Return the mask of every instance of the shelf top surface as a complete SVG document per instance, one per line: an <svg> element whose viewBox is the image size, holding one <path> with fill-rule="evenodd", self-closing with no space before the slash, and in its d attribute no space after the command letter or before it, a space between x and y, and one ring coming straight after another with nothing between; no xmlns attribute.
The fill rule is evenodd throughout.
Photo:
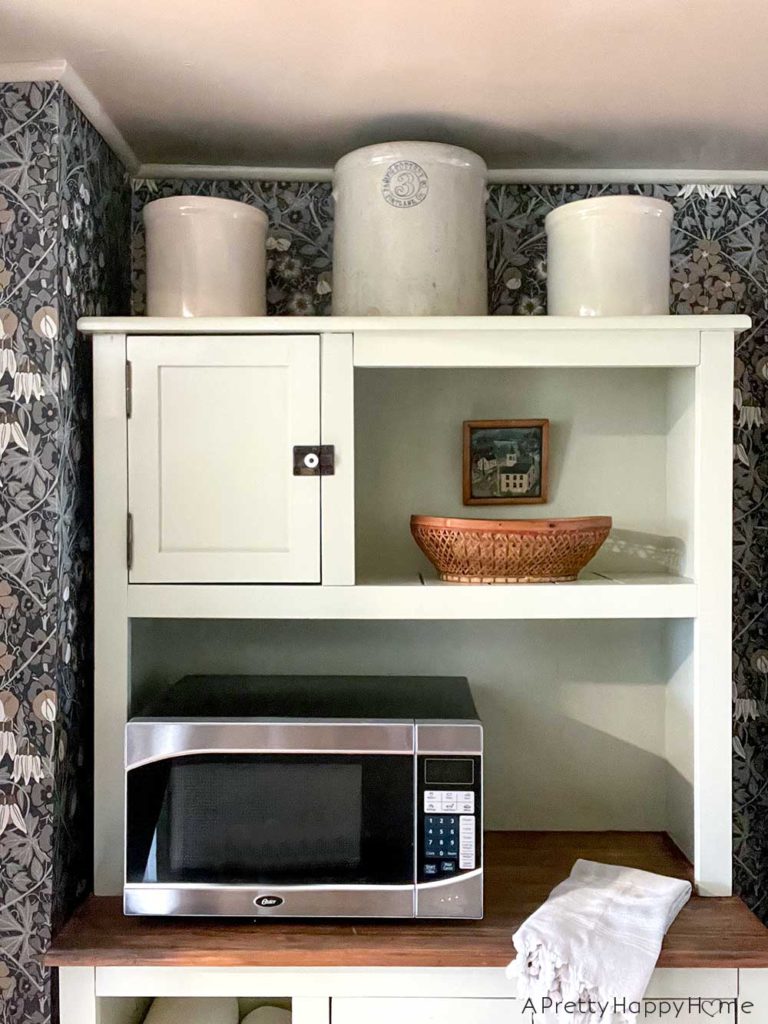
<svg viewBox="0 0 768 1024"><path fill-rule="evenodd" d="M130 618L204 618L208 617L288 619L317 618L362 620L367 619L553 619L694 618L698 611L698 588L689 578L651 574L598 574L587 571L576 582L547 584L469 585L441 581L415 573L408 579L368 581L357 586L225 584L131 584L128 589L128 606Z"/></svg>
<svg viewBox="0 0 768 1024"><path fill-rule="evenodd" d="M677 877L692 878L689 863L665 835L658 833L557 833L508 832L486 834L486 916L481 922L393 921L308 922L275 919L241 922L227 920L124 917L120 897L89 897L54 940L45 960L49 966L369 967L505 967L514 955L511 934L546 898L551 889L567 875L578 857L644 869ZM693 897L680 913L664 941L658 967L703 968L768 967L768 931L738 898Z"/></svg>
<svg viewBox="0 0 768 1024"><path fill-rule="evenodd" d="M390 331L476 331L487 332L510 331L589 331L718 330L743 331L751 326L750 317L743 315L689 316L663 316L599 317L510 316L406 317L265 317L85 317L78 321L79 330L88 334L112 333L149 334L207 334L284 332L298 334L330 332Z"/></svg>

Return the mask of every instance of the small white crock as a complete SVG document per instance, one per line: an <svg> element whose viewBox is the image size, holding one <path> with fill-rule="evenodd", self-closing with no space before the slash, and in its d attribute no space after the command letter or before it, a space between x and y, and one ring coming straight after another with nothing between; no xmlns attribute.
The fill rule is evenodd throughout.
<svg viewBox="0 0 768 1024"><path fill-rule="evenodd" d="M175 196L152 201L144 209L147 257L147 313L151 316L195 317L204 316L260 316L266 314L266 239L268 220L263 211L244 203L215 197L195 196Z"/></svg>
<svg viewBox="0 0 768 1024"><path fill-rule="evenodd" d="M460 147L428 142L391 142L359 149L344 156L334 167L333 192L335 203L333 285L333 314L338 315L483 315L487 313L487 290L485 210L487 167L479 155Z"/></svg>
<svg viewBox="0 0 768 1024"><path fill-rule="evenodd" d="M582 316L654 315L669 313L670 264L670 238L673 207L665 201L639 196L604 196L568 203L550 212L545 219L548 250L547 290L549 315Z"/></svg>

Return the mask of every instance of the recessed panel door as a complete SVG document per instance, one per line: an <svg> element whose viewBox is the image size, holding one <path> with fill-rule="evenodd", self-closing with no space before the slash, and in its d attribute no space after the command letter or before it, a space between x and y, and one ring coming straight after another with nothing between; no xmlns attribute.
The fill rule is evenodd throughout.
<svg viewBox="0 0 768 1024"><path fill-rule="evenodd" d="M320 395L319 340L317 336L169 337L129 337L127 347L131 396L129 424L129 504L131 519L131 583L320 583L320 477L293 474L293 446L314 446L320 441Z"/></svg>

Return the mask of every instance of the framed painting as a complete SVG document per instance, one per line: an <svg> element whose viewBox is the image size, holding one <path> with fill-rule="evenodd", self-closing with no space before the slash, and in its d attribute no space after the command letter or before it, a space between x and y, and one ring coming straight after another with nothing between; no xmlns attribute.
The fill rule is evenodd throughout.
<svg viewBox="0 0 768 1024"><path fill-rule="evenodd" d="M505 505L545 503L548 499L548 479L549 419L530 419L526 420L495 420L465 421L463 427L463 500L465 505Z"/></svg>

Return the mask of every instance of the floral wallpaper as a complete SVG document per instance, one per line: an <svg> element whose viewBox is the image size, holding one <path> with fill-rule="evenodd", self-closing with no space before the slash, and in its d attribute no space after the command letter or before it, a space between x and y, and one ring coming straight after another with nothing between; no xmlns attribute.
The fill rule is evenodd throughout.
<svg viewBox="0 0 768 1024"><path fill-rule="evenodd" d="M568 201L609 193L644 194L666 199L675 206L672 252L671 311L682 314L749 313L754 328L738 340L734 374L734 657L733 696L734 724L734 855L737 888L753 908L768 923L768 499L768 188L760 186L491 186L487 210L490 311L495 314L542 315L546 307L546 242L543 219L549 210ZM135 314L144 312L144 241L141 210L152 199L181 193L214 195L254 203L269 215L268 313L328 314L332 284L332 204L330 184L262 183L247 181L155 180L134 182L132 241L132 301Z"/></svg>
<svg viewBox="0 0 768 1024"><path fill-rule="evenodd" d="M91 813L90 722L92 636L89 346L74 329L78 315L127 313L130 194L123 167L58 85L47 83L0 84L0 1024L44 1024L52 1017L52 992L39 958L52 930L89 886ZM734 388L734 855L738 888L758 914L768 921L768 623L765 594L768 574L768 411L768 189L754 186L668 186L628 188L592 186L493 186L488 207L489 296L492 313L542 314L546 306L545 213L565 201L608 192L641 192L670 200L676 208L672 263L671 310L680 313L747 312L755 327L738 341ZM134 312L143 311L144 251L140 211L151 198L183 192L216 194L257 204L270 216L268 301L269 313L328 314L332 289L332 202L329 184L186 181L142 181L134 183L131 243Z"/></svg>
<svg viewBox="0 0 768 1024"><path fill-rule="evenodd" d="M51 1019L53 999L49 978L39 961L54 926L88 889L90 868L90 754L91 650L90 375L87 343L74 330L80 314L127 310L130 192L122 166L58 85L49 83L0 84L0 1023L41 1024Z"/></svg>

